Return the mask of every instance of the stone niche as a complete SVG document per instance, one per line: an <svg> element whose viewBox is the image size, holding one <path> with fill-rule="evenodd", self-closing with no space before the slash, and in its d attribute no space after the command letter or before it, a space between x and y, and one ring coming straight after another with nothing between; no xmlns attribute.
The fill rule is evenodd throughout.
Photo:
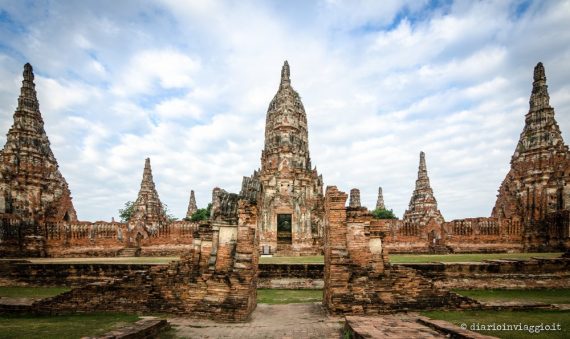
<svg viewBox="0 0 570 339"><path fill-rule="evenodd" d="M333 314L377 314L385 312L413 310L460 308L476 306L477 302L443 289L437 288L429 281L412 269L400 266L392 266L389 261L388 252L383 242L386 231L385 224L379 220L375 220L365 207L344 207L348 196L333 186L328 186L325 195L325 232L324 245L325 259L324 282L324 298L323 303L327 310Z"/></svg>

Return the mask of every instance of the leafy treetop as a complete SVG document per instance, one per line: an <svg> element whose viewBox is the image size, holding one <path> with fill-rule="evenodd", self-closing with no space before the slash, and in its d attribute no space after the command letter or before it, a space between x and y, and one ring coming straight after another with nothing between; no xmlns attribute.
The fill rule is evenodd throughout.
<svg viewBox="0 0 570 339"><path fill-rule="evenodd" d="M212 205L213 204L209 203L206 208L201 208L194 212L190 218L189 219L190 221L200 221L209 219L212 206ZM187 217L186 220L188 220L188 219Z"/></svg>
<svg viewBox="0 0 570 339"><path fill-rule="evenodd" d="M372 211L372 214L375 219L397 219L392 209L388 210L389 209L374 209L376 210Z"/></svg>
<svg viewBox="0 0 570 339"><path fill-rule="evenodd" d="M125 204L123 209L119 209L119 216L121 220L121 222L127 222L130 220L134 213L134 202L132 201L127 201ZM172 215L168 209L167 205L163 203L162 205L163 211L166 217L169 222L175 221L178 219Z"/></svg>

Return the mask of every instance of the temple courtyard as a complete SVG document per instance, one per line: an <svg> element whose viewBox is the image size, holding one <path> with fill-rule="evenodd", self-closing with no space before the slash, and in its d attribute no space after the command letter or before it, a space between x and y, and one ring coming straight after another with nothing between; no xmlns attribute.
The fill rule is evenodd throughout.
<svg viewBox="0 0 570 339"><path fill-rule="evenodd" d="M570 338L570 149L563 137L568 129L567 49L550 58L553 48L535 44L533 54L515 46L505 48L507 40L531 42L525 29L514 40L499 30L496 51L472 54L464 44L474 37L455 32L459 45L427 37L454 31L450 24L428 29L426 35L409 40L406 34L421 31L424 10L430 11L435 23L450 16L448 5L430 3L408 19L410 6L404 5L393 24L365 21L346 32L366 31L366 43L382 54L402 50L407 59L417 52L420 58L400 64L398 56L384 60L353 44L314 51L312 39L290 48L271 26L287 12L275 7L275 16L246 36L208 56L166 45L119 63L134 66L126 73L105 54L93 50L86 31L98 31L106 42L107 21L73 37L54 33L67 47L52 53L33 53L45 28L35 10L22 10L23 23L13 20L14 10L0 8L0 21L11 33L26 32L26 37L0 48L0 69L5 80L0 89L2 147L0 151L0 338ZM523 26L540 12L570 13L570 0L561 7L522 2L504 5L512 29L511 17L522 17ZM446 66L436 51L431 63L424 62L423 48L400 48L397 40L421 42L443 50L461 51ZM495 32L481 18L499 18L486 8L491 2L472 2L486 7L467 24ZM159 34L161 42L173 35L192 45L197 40L176 30ZM374 32L387 24L396 33L387 44ZM77 67L66 68L79 51L94 59ZM248 41L266 29L269 43L253 47ZM148 15L168 13L157 7L139 13L146 33ZM73 89L80 88L87 101L76 107ZM252 50L258 57L235 58L234 50ZM550 32L560 32L569 20L557 15L562 23L548 27ZM137 40L136 28L116 34ZM106 49L128 54L130 49L105 44ZM241 69L238 73L216 67L217 63ZM244 10L250 19L261 2ZM358 51L358 58L343 60L350 50ZM36 11L76 18L57 10ZM551 35L539 30L536 38L541 42ZM209 45L220 39L217 34L203 40ZM421 83L425 91L415 94L414 83ZM452 3L451 13L468 5ZM69 86L56 85L59 73ZM321 22L311 11L307 21ZM465 63L457 59L460 54L470 54ZM323 55L307 64L306 56ZM414 68L412 76L396 75ZM164 16L160 21L173 23L172 17ZM278 73L277 58L285 59ZM272 48L273 41L288 48ZM70 107L57 108L68 99ZM569 46L557 37L556 45Z"/></svg>
<svg viewBox="0 0 570 339"><path fill-rule="evenodd" d="M477 310L429 310L418 312L401 312L372 316L349 315L345 316L329 314L322 304L323 290L315 281L315 267L324 267L324 258L320 256L292 257L276 257L264 256L260 258L257 298L257 306L246 322L224 322L157 312L132 314L118 312L104 313L53 315L37 315L23 310L39 301L64 293L96 276L103 280L112 275L111 271L125 272L149 266L164 266L179 257L37 258L2 260L0 267L20 265L34 268L39 275L29 279L3 274L0 283L0 314L1 338L39 338L124 337L146 333L159 338L397 338L442 338L460 334L467 338L486 338L486 336L504 338L567 338L570 332L570 287L518 289L499 288L508 286L509 275L516 278L516 271L503 274L484 272L479 267L492 263L505 263L528 262L534 260L556 261L563 253L502 253L480 254L414 255L393 255L389 257L393 265L428 265L466 266L471 270L478 267L481 285L473 284L467 288L452 288L453 292L476 300L482 304ZM536 274L551 286L556 282L555 274ZM513 325L511 330L488 329L484 326ZM447 287L457 283L452 273L447 273ZM536 327L518 330L515 326L520 324ZM289 274L277 273L275 267L285 268ZM559 277L563 283L568 281L567 272ZM271 287L277 282L282 288ZM55 268L51 274L47 268ZM19 307L24 312L16 312Z"/></svg>

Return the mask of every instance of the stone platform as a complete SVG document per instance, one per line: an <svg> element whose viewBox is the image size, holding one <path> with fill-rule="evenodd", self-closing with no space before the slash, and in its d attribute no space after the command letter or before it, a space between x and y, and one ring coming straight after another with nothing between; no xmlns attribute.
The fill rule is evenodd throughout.
<svg viewBox="0 0 570 339"><path fill-rule="evenodd" d="M413 313L409 314L400 314L368 317L360 316L346 316L345 333L350 333L350 337L358 339L371 338L392 338L396 339L405 338L451 338L482 339L491 339L497 337L486 336L467 330L465 330L446 321L432 320Z"/></svg>
<svg viewBox="0 0 570 339"><path fill-rule="evenodd" d="M304 304L290 304L278 305L258 304L249 321L245 323L219 323L207 320L198 320L186 318L169 318L168 321L175 330L175 337L194 338L314 338L341 338L344 321L344 317L330 317L326 315L320 303L308 303Z"/></svg>

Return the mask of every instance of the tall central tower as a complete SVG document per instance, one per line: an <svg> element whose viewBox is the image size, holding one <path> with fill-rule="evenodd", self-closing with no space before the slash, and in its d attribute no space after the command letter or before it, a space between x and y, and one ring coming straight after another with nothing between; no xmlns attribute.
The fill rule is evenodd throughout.
<svg viewBox="0 0 570 339"><path fill-rule="evenodd" d="M323 198L323 187L322 176L318 175L316 168L312 169L308 146L308 136L307 117L300 96L291 86L289 63L286 60L282 68L279 89L269 105L266 117L265 142L261 157L261 170L257 174L262 185L261 213L260 228L261 232L260 241L261 246L270 246L273 254L309 254L319 252L320 240L322 236Z"/></svg>

